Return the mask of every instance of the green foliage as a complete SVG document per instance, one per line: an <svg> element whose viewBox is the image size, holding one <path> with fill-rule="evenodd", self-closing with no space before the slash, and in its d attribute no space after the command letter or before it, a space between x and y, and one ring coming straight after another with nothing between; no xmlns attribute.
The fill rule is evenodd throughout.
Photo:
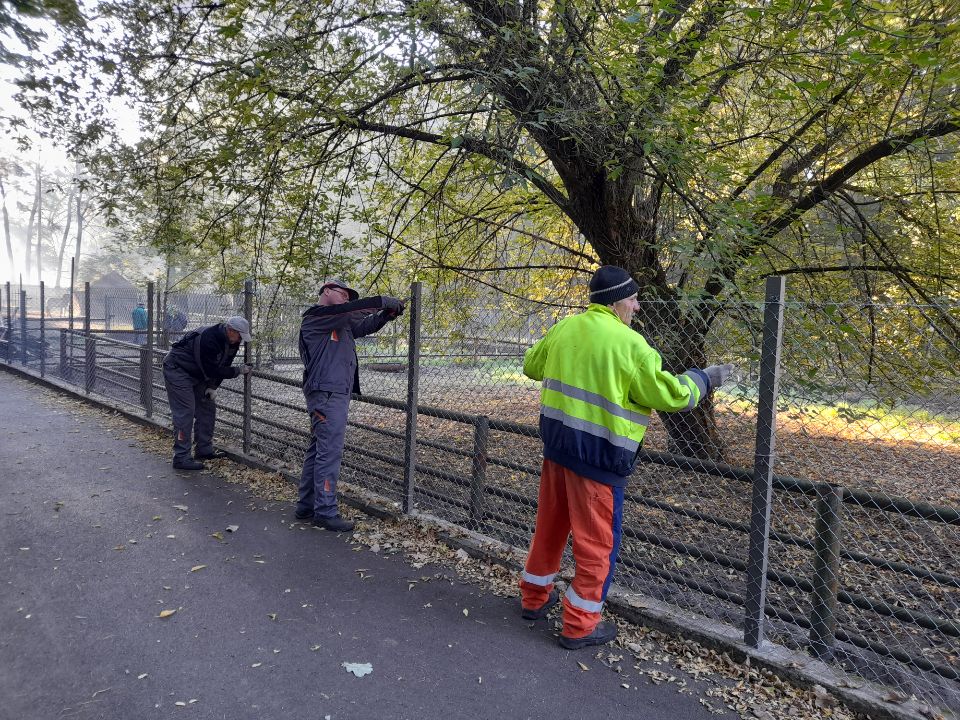
<svg viewBox="0 0 960 720"><path fill-rule="evenodd" d="M576 289L598 261L620 264L634 272L646 297L662 300L660 315L644 319L674 368L707 360L705 342L720 297L755 297L760 277L780 270L799 275L790 290L814 301L854 297L865 303L905 300L926 304L958 297L956 133L960 125L958 21L944 5L922 0L869 3L775 0L759 4L617 0L479 4L450 0L342 0L311 4L251 0L199 7L128 0L97 5L118 31L96 56L96 72L116 66L117 75L101 87L128 92L140 102L150 133L138 148L112 148L99 159L115 181L111 203L146 219L144 233L167 254L193 254L226 283L252 273L263 286L307 294L322 276L340 273L366 290L401 292L414 277L430 282L436 301L435 322L470 330L470 304L507 289L506 312L514 295L568 305L583 301ZM948 314L927 313L924 321L955 343L959 328ZM851 342L870 342L864 324L835 328ZM57 82L37 77L40 93L56 93Z"/></svg>

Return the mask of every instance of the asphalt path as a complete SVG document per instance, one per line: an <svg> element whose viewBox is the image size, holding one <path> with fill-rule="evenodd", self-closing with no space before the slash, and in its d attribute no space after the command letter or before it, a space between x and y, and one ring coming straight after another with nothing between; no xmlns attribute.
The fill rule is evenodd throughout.
<svg viewBox="0 0 960 720"><path fill-rule="evenodd" d="M290 505L265 501L215 475L177 473L166 458L136 443L139 429L0 370L0 719L284 718L324 719L405 718L420 720L460 718L650 718L674 720L714 717L694 693L679 695L674 685L655 685L629 667L620 675L603 666L590 650L562 650L546 621L530 625L519 618L518 600L498 597L457 579L453 570L434 567L413 568L399 556L385 556L349 543L348 537L295 524ZM357 678L343 663L370 664L373 672Z"/></svg>

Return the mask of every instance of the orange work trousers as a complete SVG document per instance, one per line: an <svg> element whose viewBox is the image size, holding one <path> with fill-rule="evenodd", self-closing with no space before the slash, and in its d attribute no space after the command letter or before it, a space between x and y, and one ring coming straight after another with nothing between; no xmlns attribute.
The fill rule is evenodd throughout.
<svg viewBox="0 0 960 720"><path fill-rule="evenodd" d="M580 475L552 461L543 459L536 525L524 571L520 582L522 607L532 609L540 608L548 599L571 530L573 537L572 549L575 565L575 575L563 598L563 635L570 638L579 638L591 634L600 620L603 603L612 582L621 535L624 488L609 486Z"/></svg>

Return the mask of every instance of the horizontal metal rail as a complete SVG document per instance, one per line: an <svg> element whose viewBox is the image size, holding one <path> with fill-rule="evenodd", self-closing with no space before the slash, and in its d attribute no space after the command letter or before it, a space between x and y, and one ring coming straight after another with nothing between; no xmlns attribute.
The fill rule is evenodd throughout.
<svg viewBox="0 0 960 720"><path fill-rule="evenodd" d="M960 672L952 667L933 662L925 658L911 655L901 650L893 649L885 645L868 640L861 635L838 628L835 633L837 639L859 648L869 650L879 655L892 658L902 663L926 672L930 672L950 680L960 680ZM741 595L677 573L645 563L634 558L624 558L619 562L623 565L650 575L742 607L745 600ZM766 615L789 623L806 630L810 629L810 622L807 618L784 609L773 606L768 603L765 608Z"/></svg>
<svg viewBox="0 0 960 720"><path fill-rule="evenodd" d="M955 524L954 519L960 522L960 513L955 510L864 491L854 491L844 488L844 500L853 504ZM639 460L736 480L745 483L752 483L752 472L721 463L697 460L670 454L640 450ZM953 587L960 587L960 579L950 575L859 553L842 552L844 559L922 578ZM779 489L814 496L823 484L789 477L774 475L774 486ZM423 415L473 424L481 416L448 411L428 406L418 406L418 412ZM540 435L536 426L490 419L490 429L531 437ZM407 406L403 402L375 396L355 395L355 399L372 404L403 410ZM535 475L539 473L539 469L527 465L489 457L487 463ZM631 494L630 498L665 511L692 517L694 512L663 504ZM732 530L748 532L748 526L701 514L696 518ZM772 532L770 537L785 543L811 549L813 545L808 541L782 533ZM469 457L473 453L430 441L417 440L421 444ZM288 378L259 372L255 374L270 380L282 380L284 384L300 388L300 382ZM900 512L905 507L915 512Z"/></svg>

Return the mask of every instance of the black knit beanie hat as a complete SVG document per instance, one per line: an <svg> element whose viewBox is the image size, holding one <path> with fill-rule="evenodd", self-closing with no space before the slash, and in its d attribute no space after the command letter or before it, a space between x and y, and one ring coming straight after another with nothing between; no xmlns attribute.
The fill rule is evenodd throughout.
<svg viewBox="0 0 960 720"><path fill-rule="evenodd" d="M606 265L599 268L594 274L589 284L590 296L590 302L599 304L608 305L631 296L638 292L639 287L626 270L617 266Z"/></svg>

